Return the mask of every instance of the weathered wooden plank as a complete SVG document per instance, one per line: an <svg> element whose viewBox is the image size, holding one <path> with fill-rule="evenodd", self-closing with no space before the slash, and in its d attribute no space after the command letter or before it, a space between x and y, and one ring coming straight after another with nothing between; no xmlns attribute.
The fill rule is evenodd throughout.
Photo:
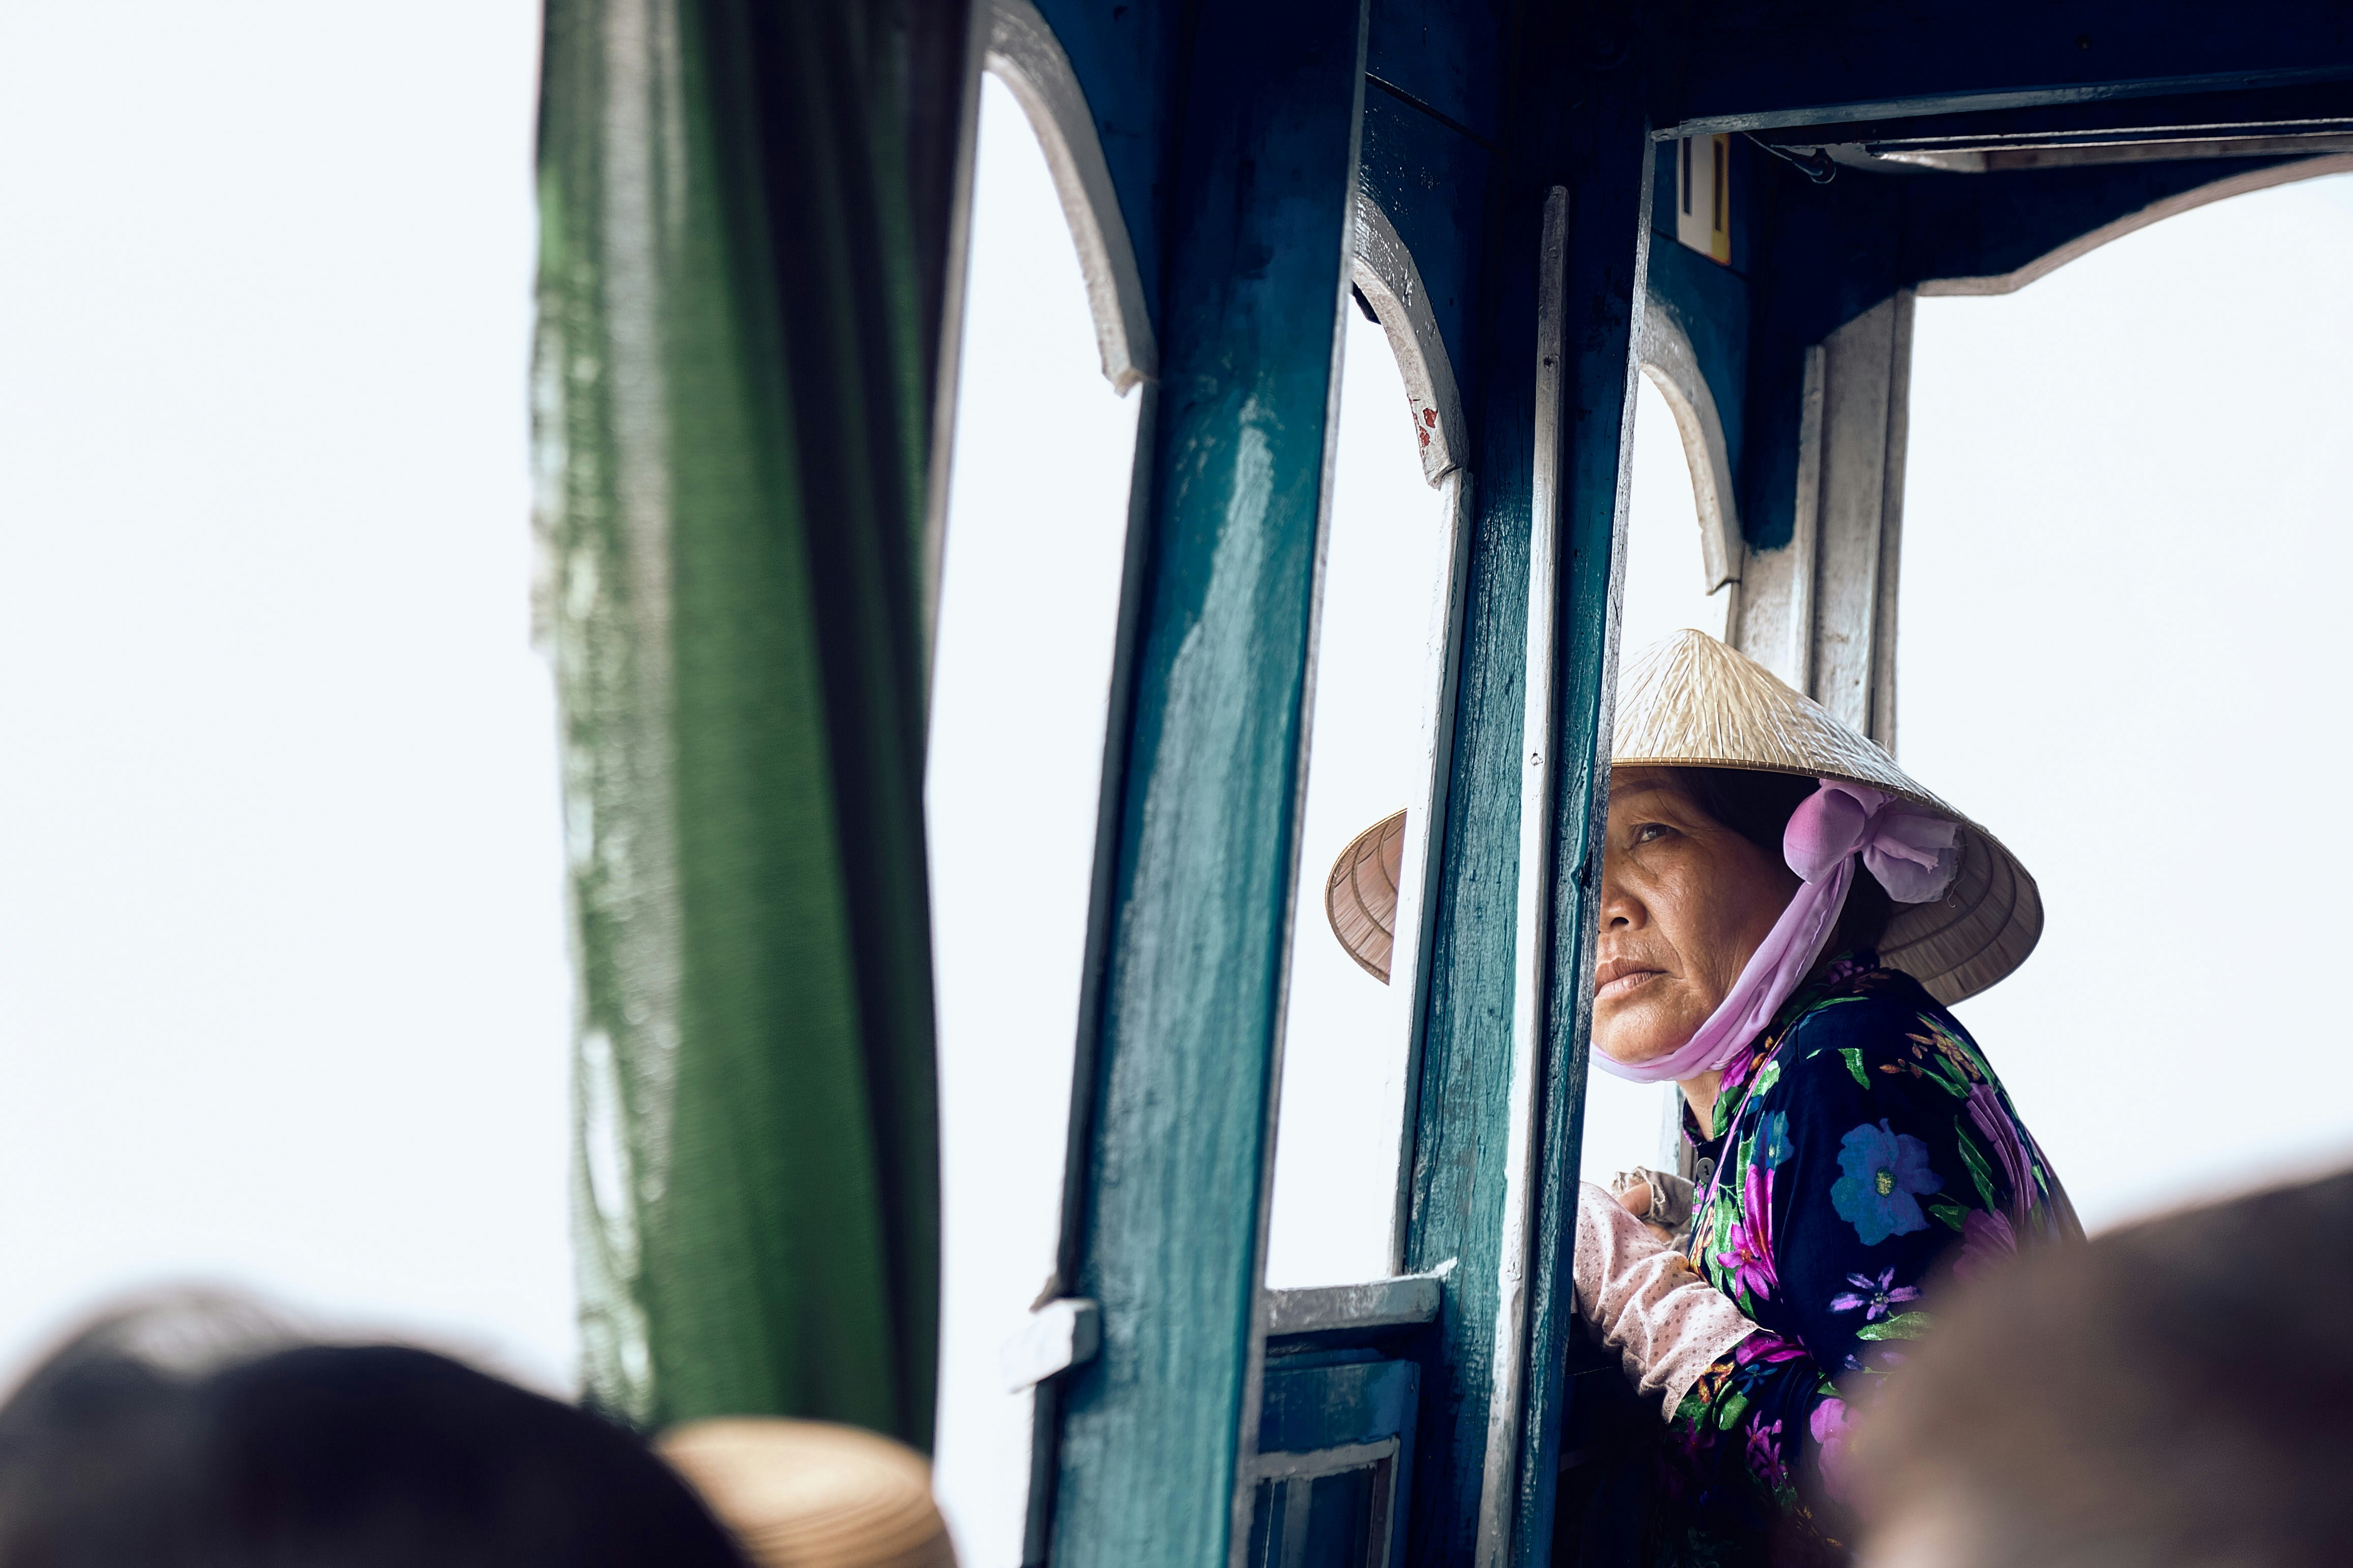
<svg viewBox="0 0 2353 1568"><path fill-rule="evenodd" d="M1908 289L1897 297L1889 355L1884 456L1881 463L1882 500L1876 563L1877 583L1869 636L1871 647L1870 696L1864 731L1893 756L1897 750L1897 647L1902 530L1908 447L1909 389L1913 353L1914 295Z"/></svg>
<svg viewBox="0 0 2353 1568"><path fill-rule="evenodd" d="M1102 1303L1103 1349L1064 1388L1053 1554L1063 1564L1225 1564L1247 1497L1234 1483L1256 1435L1257 1288L1295 829L1319 524L1336 399L1337 328L1351 262L1365 31L1363 0L1310 0L1277 8L1209 0L1192 17L1180 147L1165 221L1161 391L1102 1027L1086 1095L1093 1106L1075 1291Z"/></svg>
<svg viewBox="0 0 2353 1568"><path fill-rule="evenodd" d="M1138 260L1103 146L1097 120L1067 52L1031 0L989 0L984 60L1019 100L1045 156L1075 243L1095 325L1103 374L1121 395L1158 374L1156 339Z"/></svg>
<svg viewBox="0 0 2353 1568"><path fill-rule="evenodd" d="M1891 411L1903 408L1897 383L1907 376L1912 296L1905 291L1833 333L1825 344L1825 389L1821 464L1810 694L1842 721L1866 732L1871 726L1883 536L1900 519L1900 469L1890 475ZM1905 363L1896 363L1898 343L1906 351Z"/></svg>
<svg viewBox="0 0 2353 1568"><path fill-rule="evenodd" d="M1379 1280L1343 1285L1273 1290L1269 1293L1266 1331L1269 1336L1325 1333L1339 1331L1359 1331L1427 1323L1436 1317L1442 1296L1442 1281L1432 1275L1407 1275Z"/></svg>
<svg viewBox="0 0 2353 1568"><path fill-rule="evenodd" d="M1800 423L1793 541L1778 550L1751 551L1736 598L1732 635L1736 645L1842 720L1892 747L1894 732L1894 637L1913 295L1906 289L1838 330L1809 357L1806 413Z"/></svg>

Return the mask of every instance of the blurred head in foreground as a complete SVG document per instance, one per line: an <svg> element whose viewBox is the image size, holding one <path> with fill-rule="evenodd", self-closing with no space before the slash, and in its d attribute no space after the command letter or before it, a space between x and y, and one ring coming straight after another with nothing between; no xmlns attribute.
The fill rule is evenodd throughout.
<svg viewBox="0 0 2353 1568"><path fill-rule="evenodd" d="M181 1303L111 1320L88 1331L37 1369L0 1412L0 1568L109 1568L206 1564L206 1568L373 1568L430 1563L441 1568L743 1567L733 1543L683 1481L636 1437L590 1415L424 1351L398 1346L290 1345L251 1313L210 1303Z"/></svg>
<svg viewBox="0 0 2353 1568"><path fill-rule="evenodd" d="M1867 1531L1862 1561L1874 1568L2168 1568L2173 1564L2267 1568L2353 1562L2353 1172L2146 1223L2026 1259L1957 1303L1903 1376L1893 1379L1852 1451Z"/></svg>

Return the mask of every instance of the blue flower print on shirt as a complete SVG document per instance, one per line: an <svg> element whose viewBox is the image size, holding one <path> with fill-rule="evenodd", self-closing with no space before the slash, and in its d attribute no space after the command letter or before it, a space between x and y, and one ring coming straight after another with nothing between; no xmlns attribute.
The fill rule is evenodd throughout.
<svg viewBox="0 0 2353 1568"><path fill-rule="evenodd" d="M1774 1111L1766 1117L1756 1139L1755 1156L1756 1162L1769 1170L1778 1168L1788 1161L1794 1152L1788 1131L1788 1116L1785 1112Z"/></svg>
<svg viewBox="0 0 2353 1568"><path fill-rule="evenodd" d="M1944 1183L1929 1166L1927 1146L1908 1133L1895 1133L1887 1119L1875 1125L1864 1122L1844 1134L1838 1161L1844 1175L1831 1185L1831 1199L1835 1213L1853 1225L1863 1246L1874 1246L1892 1237L1924 1230L1927 1224L1915 1194L1938 1191Z"/></svg>

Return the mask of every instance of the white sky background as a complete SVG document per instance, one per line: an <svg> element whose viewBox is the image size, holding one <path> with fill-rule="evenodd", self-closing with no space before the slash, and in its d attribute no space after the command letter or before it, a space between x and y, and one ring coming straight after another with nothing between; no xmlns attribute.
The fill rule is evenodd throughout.
<svg viewBox="0 0 2353 1568"><path fill-rule="evenodd" d="M395 1328L486 1357L545 1386L574 1380L567 1225L566 980L551 685L529 643L527 407L537 8L526 0L448 0L391 9L293 4L0 6L0 1371L109 1293L170 1279L254 1287L338 1329Z"/></svg>
<svg viewBox="0 0 2353 1568"><path fill-rule="evenodd" d="M992 77L985 81L978 144L967 322L934 683L928 800L943 1105L944 1279L942 1392L935 1454L940 1493L969 1568L1019 1563L1029 1469L1030 1397L1006 1393L997 1372L998 1348L1020 1331L1056 1260L1060 1186L1110 677L1140 394L1119 399L1103 376L1082 275L1044 158L1010 92Z"/></svg>
<svg viewBox="0 0 2353 1568"><path fill-rule="evenodd" d="M2010 297L1918 302L1902 569L1898 742L1905 768L2004 838L2039 879L2049 918L2042 946L2014 977L1959 1008L2091 1225L2353 1154L2353 1113L2338 1086L2352 1045L2336 994L2353 940L2353 837L2338 828L2348 770L2347 599L2353 553L2353 176L2335 176L2196 209L2112 243Z"/></svg>
<svg viewBox="0 0 2353 1568"><path fill-rule="evenodd" d="M561 849L549 680L528 644L527 407L536 8L524 0L430 4L390 15L252 0L209 8L8 6L0 15L0 202L14 237L0 270L0 1370L113 1291L191 1278L255 1287L332 1327L406 1331L560 1387L573 1376ZM2353 1121L2333 1083L2348 849L2327 815L2341 786L2353 344L2353 179L2204 208L2111 246L2012 298L1920 302L1905 538L1901 757L2005 837L2039 875L2052 914L2043 948L2017 977L1963 1009L2094 1224L2344 1152ZM1015 1561L1027 1405L997 1392L994 1362L1050 1263L1102 707L1134 409L1102 383L1071 245L1036 153L997 90L987 105L934 778L949 1218L941 1484L975 1568ZM1322 925L1321 877L1342 841L1406 799L1417 668L1377 634L1392 616L1419 646L1439 504L1414 463L1395 375L1353 317L1317 751L1303 839L1298 1006L1280 1187L1312 1224L1278 1220L1277 1266L1301 1279L1356 1273L1385 1253L1401 1035ZM1701 595L1687 480L1663 405L1645 390L1638 423L1627 645L1722 616ZM1660 1091L1596 1079L1587 1163L1601 1173L1655 1150Z"/></svg>

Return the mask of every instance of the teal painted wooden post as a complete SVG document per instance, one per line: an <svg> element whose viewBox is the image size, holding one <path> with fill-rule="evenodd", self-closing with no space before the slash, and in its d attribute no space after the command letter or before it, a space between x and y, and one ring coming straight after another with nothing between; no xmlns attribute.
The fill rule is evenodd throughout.
<svg viewBox="0 0 2353 1568"><path fill-rule="evenodd" d="M1636 68L1630 64L1594 83L1564 117L1568 222L1559 273L1565 350L1560 387L1556 596L1551 626L1553 768L1548 818L1547 950L1539 1006L1542 1049L1524 1385L1508 1559L1519 1568L1537 1568L1550 1559L1566 1359L1572 1323L1576 1199L1588 1069L1597 900L1603 845L1631 446L1651 232L1653 161Z"/></svg>
<svg viewBox="0 0 2353 1568"><path fill-rule="evenodd" d="M1169 240L1160 316L1164 353L1147 547L1103 1014L1092 1079L1087 1205L1074 1291L1102 1303L1103 1349L1064 1391L1053 1553L1066 1568L1226 1567L1236 1531L1237 1468L1257 1423L1258 1291L1274 1075L1319 529L1335 409L1339 314L1348 275L1362 93L1364 0L1295 0L1275 6L1212 0L1195 17L1176 165L1164 226Z"/></svg>
<svg viewBox="0 0 2353 1568"><path fill-rule="evenodd" d="M1413 1562L1494 1563L1541 1562L1549 1548L1569 1262L1558 1232L1572 1210L1581 1121L1594 814L1607 798L1604 753L1614 645L1614 571L1643 277L1648 159L1638 66L1578 16L1535 15L1519 43L1518 91L1487 240L1485 317L1491 355L1481 379L1477 468L1482 476L1468 592L1446 856L1433 888L1438 914L1409 1228L1408 1263L1422 1270L1452 1262L1436 1342L1441 1373L1425 1382L1411 1527Z"/></svg>
<svg viewBox="0 0 2353 1568"><path fill-rule="evenodd" d="M1405 1260L1413 1271L1450 1268L1418 1422L1408 1556L1412 1563L1467 1563L1475 1552L1493 1395L1507 1163L1524 706L1530 563L1533 410L1537 369L1535 289L1544 189L1529 189L1512 172L1489 231L1487 334L1493 346L1481 390L1475 470L1481 475L1466 589L1446 845L1431 892L1435 911L1427 1025L1422 1044Z"/></svg>

